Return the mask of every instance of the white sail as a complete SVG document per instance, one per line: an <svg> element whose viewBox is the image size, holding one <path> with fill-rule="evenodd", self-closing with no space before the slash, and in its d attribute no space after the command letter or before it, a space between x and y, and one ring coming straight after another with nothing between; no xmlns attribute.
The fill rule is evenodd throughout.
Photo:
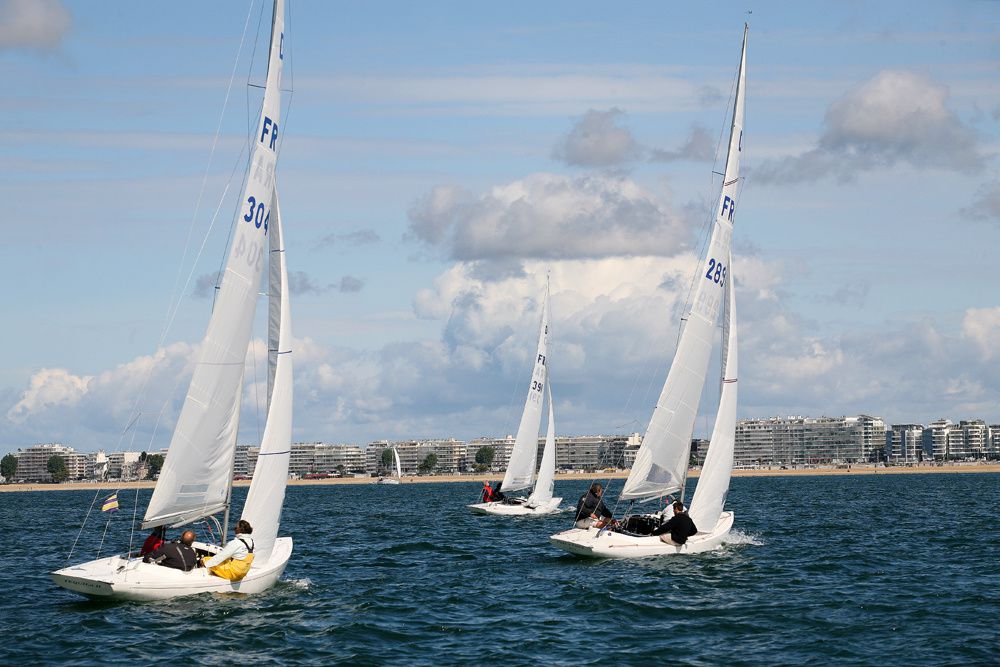
<svg viewBox="0 0 1000 667"><path fill-rule="evenodd" d="M691 438L707 370L715 326L729 276L728 262L730 254L734 214L739 181L739 160L742 147L746 38L745 31L742 49L723 186L707 252L698 270L692 303L671 367L632 468L621 495L622 499L642 499L660 496L680 490L686 476Z"/></svg>
<svg viewBox="0 0 1000 667"><path fill-rule="evenodd" d="M288 475L291 445L293 402L293 374L292 369L290 308L283 231L276 191L272 207L273 214L270 237L269 310L269 375L271 379L266 423L254 473L241 517L251 523L255 544L255 564L266 566L277 536Z"/></svg>
<svg viewBox="0 0 1000 667"><path fill-rule="evenodd" d="M546 504L553 498L554 492L555 458L555 437L554 412L551 389L551 385L547 383L546 389L548 397L548 422L544 450L534 489L526 504L530 506L537 506Z"/></svg>
<svg viewBox="0 0 1000 667"><path fill-rule="evenodd" d="M548 309L549 295L547 286L542 309L542 318L534 367L518 431L501 487L501 491L516 491L532 486L537 458L537 440L541 417L547 373L546 363L548 330Z"/></svg>
<svg viewBox="0 0 1000 667"><path fill-rule="evenodd" d="M267 256L267 236L270 225L280 118L280 98L284 32L284 0L275 1L266 87L247 182L235 223L231 250L226 263L215 305L200 351L197 365L171 441L166 459L143 521L145 527L164 524L179 525L222 510L226 506L231 480L244 367L263 267Z"/></svg>
<svg viewBox="0 0 1000 667"><path fill-rule="evenodd" d="M738 369L737 335L734 286L731 280L727 287L726 325L723 330L728 332L724 345L726 351L721 392L718 412L711 437L709 449L690 506L689 515L701 531L709 531L717 523L723 511L732 473L734 453L738 389L737 385Z"/></svg>
<svg viewBox="0 0 1000 667"><path fill-rule="evenodd" d="M401 463L398 451L394 446L392 449L393 453L396 471L396 476L401 479L402 476Z"/></svg>

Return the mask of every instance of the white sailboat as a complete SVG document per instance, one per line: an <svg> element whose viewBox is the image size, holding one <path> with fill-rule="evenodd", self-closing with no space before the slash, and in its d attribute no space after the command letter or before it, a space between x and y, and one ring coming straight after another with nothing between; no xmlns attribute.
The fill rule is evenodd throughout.
<svg viewBox="0 0 1000 667"><path fill-rule="evenodd" d="M480 502L468 506L474 513L504 515L542 515L557 511L562 498L554 498L555 450L554 416L551 389L548 385L547 356L549 305L549 290L546 286L539 337L534 367L520 424L501 487L500 492L515 492L534 486L532 493L527 498L516 497L497 502ZM545 446L537 478L535 476L535 463L537 459L538 436L544 399L547 393L548 399L548 425Z"/></svg>
<svg viewBox="0 0 1000 667"><path fill-rule="evenodd" d="M376 484L391 485L397 485L401 483L402 475L401 464L397 448L393 447L391 449L393 455L394 465L396 472L395 477L384 477L377 480Z"/></svg>
<svg viewBox="0 0 1000 667"><path fill-rule="evenodd" d="M232 246L192 380L162 469L141 527L177 527L208 518L216 522L215 515L224 512L221 534L224 543L228 521L244 367L265 257L269 257L269 334L267 419L258 460L241 516L254 526L254 562L244 579L234 582L210 574L203 567L186 572L153 564L123 554L74 565L50 573L56 584L91 597L134 600L157 600L208 592L259 593L271 587L282 574L292 552L292 539L277 536L289 466L292 412L292 381L290 313L283 235L275 181L284 36L284 0L274 0L266 89L241 210L235 224ZM194 547L207 556L218 552L222 546L196 541Z"/></svg>
<svg viewBox="0 0 1000 667"><path fill-rule="evenodd" d="M620 558L698 553L718 548L731 530L735 514L723 510L733 465L737 396L737 329L735 315L735 291L732 286L732 260L731 245L734 209L738 192L744 111L746 49L748 29L745 25L724 179L708 249L698 271L693 298L672 364L640 448L620 496L632 504L679 493L683 501L694 422L707 371L716 319L723 304L725 309L721 395L711 443L689 514L699 531L680 547L661 542L660 537L619 528L575 528L550 536L550 542L558 548L583 556ZM655 522L670 517L652 513L648 518Z"/></svg>

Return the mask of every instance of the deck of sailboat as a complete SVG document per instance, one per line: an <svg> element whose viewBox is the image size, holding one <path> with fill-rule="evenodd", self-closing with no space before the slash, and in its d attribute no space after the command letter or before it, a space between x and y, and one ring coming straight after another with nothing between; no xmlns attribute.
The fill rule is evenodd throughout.
<svg viewBox="0 0 1000 667"><path fill-rule="evenodd" d="M562 502L562 497L549 499L546 503L536 506L529 506L527 502L517 503L491 502L471 504L467 506L473 513L514 516L533 516L549 514L561 511L558 505Z"/></svg>
<svg viewBox="0 0 1000 667"><path fill-rule="evenodd" d="M259 565L255 563L243 580L234 582L210 574L206 568L197 568L187 572L150 563L145 563L139 558L130 558L120 555L102 558L57 570L49 574L55 583L69 590L94 598L117 600L152 601L205 593L236 593L251 594L263 592L272 586L282 574L291 555L293 545L291 537L280 537L275 542L274 549L269 559ZM196 542L194 546L201 551L217 551L220 547Z"/></svg>
<svg viewBox="0 0 1000 667"><path fill-rule="evenodd" d="M661 541L658 536L638 536L594 528L583 529L575 528L550 536L550 541L552 545L575 555L598 558L634 558L705 553L719 548L732 528L735 515L731 512L724 512L710 532L700 532L693 536L682 546L669 545Z"/></svg>

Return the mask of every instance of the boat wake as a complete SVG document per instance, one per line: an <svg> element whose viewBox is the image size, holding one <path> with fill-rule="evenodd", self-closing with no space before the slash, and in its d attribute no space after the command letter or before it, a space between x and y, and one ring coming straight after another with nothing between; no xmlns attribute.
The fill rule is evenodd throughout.
<svg viewBox="0 0 1000 667"><path fill-rule="evenodd" d="M287 579L282 582L288 586L291 587L303 590L307 590L312 586L312 581L308 578L303 578L299 579Z"/></svg>
<svg viewBox="0 0 1000 667"><path fill-rule="evenodd" d="M730 545L743 545L762 546L764 543L762 539L757 535L747 533L737 530L733 530L723 538L723 544Z"/></svg>

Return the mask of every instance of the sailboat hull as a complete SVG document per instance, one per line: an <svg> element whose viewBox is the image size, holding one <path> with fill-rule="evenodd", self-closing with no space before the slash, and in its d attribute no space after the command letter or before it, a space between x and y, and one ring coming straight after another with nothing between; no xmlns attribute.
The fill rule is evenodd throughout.
<svg viewBox="0 0 1000 667"><path fill-rule="evenodd" d="M536 506L528 506L527 503L509 504L499 502L479 503L473 504L466 506L475 513L484 514L510 516L533 516L549 514L561 511L559 505L563 498L554 498L546 503Z"/></svg>
<svg viewBox="0 0 1000 667"><path fill-rule="evenodd" d="M204 567L187 572L142 562L140 558L130 558L120 555L95 560L54 571L50 575L57 585L88 597L107 600L154 601L205 593L230 593L253 594L264 592L275 584L284 571L292 551L292 537L281 537L276 540L271 556L261 567L253 567L244 579L235 583L210 574ZM196 543L196 549L218 548Z"/></svg>
<svg viewBox="0 0 1000 667"><path fill-rule="evenodd" d="M400 480L392 478L388 478L384 479L376 480L375 484L384 485L398 485L401 483Z"/></svg>
<svg viewBox="0 0 1000 667"><path fill-rule="evenodd" d="M551 536L550 541L553 546L576 555L597 558L633 558L695 554L714 550L719 548L731 530L734 519L733 512L724 512L711 531L694 535L682 546L674 546L663 543L658 536L633 536L594 528L584 529L575 528Z"/></svg>

